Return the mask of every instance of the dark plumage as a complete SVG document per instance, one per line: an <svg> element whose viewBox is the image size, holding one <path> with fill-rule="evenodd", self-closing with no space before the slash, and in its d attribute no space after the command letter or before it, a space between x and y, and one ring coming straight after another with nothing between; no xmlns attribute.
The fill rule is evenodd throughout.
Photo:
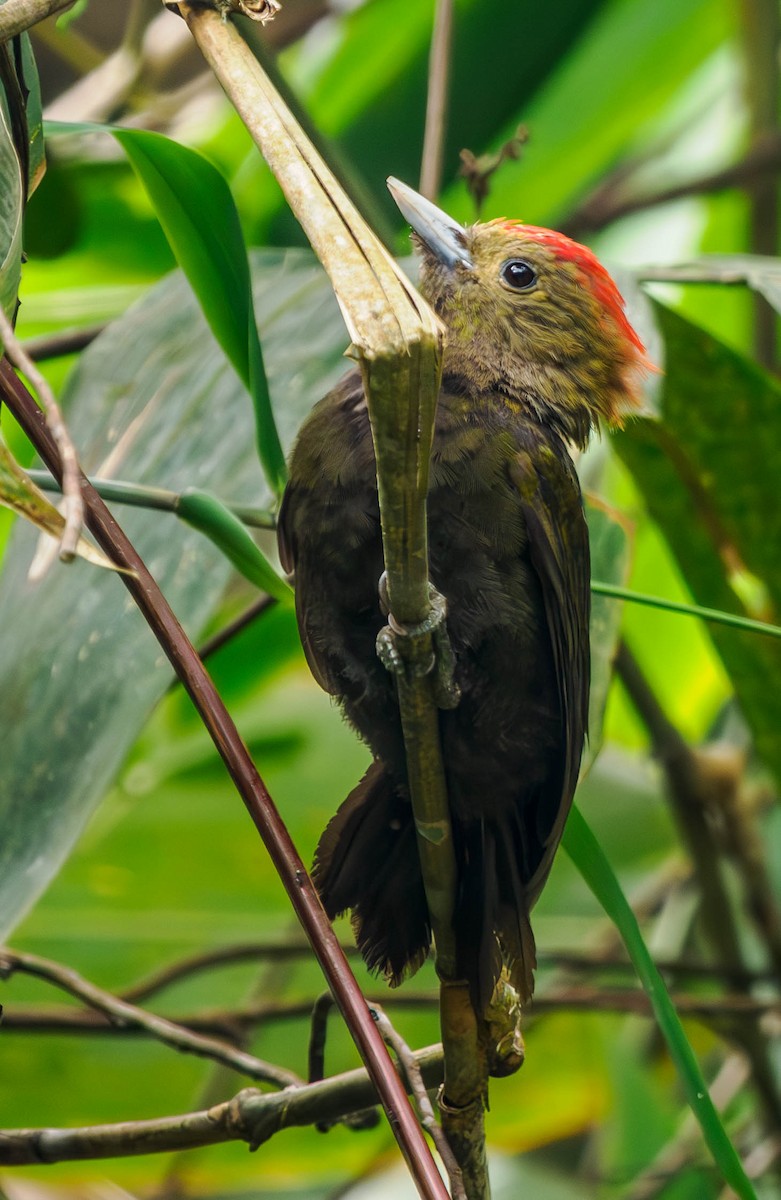
<svg viewBox="0 0 781 1200"><path fill-rule="evenodd" d="M406 189L401 208L425 239L421 290L445 320L448 338L432 455L428 510L431 581L448 601L448 626L462 699L439 717L458 869L456 916L461 970L481 1007L489 998L503 960L524 999L532 993L535 956L529 914L549 872L574 792L586 728L589 679L589 545L578 482L564 439L584 440L599 414L616 419L620 403L632 400L631 372L642 363L639 344L626 323L616 288L588 252L546 231L496 224L463 230L430 206L422 223ZM360 375L353 370L314 410L300 431L278 524L283 566L295 574L297 614L307 660L319 684L338 699L348 719L372 749L375 761L325 830L316 855L314 877L329 916L351 909L358 943L367 962L396 983L427 956L431 935L407 790L405 757L393 678L375 655L376 636L385 623L377 587L383 566L373 447ZM501 278L508 258L528 268L535 282L518 294ZM431 211L445 224L432 232Z"/></svg>

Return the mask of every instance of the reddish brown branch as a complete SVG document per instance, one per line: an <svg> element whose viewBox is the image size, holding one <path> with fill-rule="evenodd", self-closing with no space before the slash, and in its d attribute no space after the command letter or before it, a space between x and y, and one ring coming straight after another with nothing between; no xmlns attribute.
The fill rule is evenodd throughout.
<svg viewBox="0 0 781 1200"><path fill-rule="evenodd" d="M185 687L226 766L278 872L371 1077L420 1194L431 1200L446 1200L447 1193L403 1087L301 859L280 816L216 688L155 581L135 549L86 478L81 481L88 528L104 551L117 563L134 573L121 577ZM61 466L58 451L38 406L5 359L0 364L0 394L52 473L61 480Z"/></svg>
<svg viewBox="0 0 781 1200"><path fill-rule="evenodd" d="M417 1108L422 1125L434 1142L447 1173L450 1184L452 1200L468 1200L464 1187L463 1176L443 1129L437 1122L420 1067L412 1050L395 1028L380 1006L373 1005L371 1011L387 1045L395 1054Z"/></svg>

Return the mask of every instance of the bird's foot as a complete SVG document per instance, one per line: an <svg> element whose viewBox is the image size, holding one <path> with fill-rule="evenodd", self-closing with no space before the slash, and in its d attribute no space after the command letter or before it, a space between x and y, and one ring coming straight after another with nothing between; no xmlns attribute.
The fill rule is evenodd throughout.
<svg viewBox="0 0 781 1200"><path fill-rule="evenodd" d="M406 625L398 622L390 611L388 600L386 575L384 571L379 583L381 609L388 616L388 624L379 632L376 643L377 654L386 669L396 675L408 672L419 675L427 675L433 672L433 688L435 701L440 708L451 709L457 706L462 695L455 679L456 660L447 630L447 600L429 583L430 609L424 620L416 624ZM423 660L407 658L400 648L401 639L414 639L431 636L433 644L432 654Z"/></svg>

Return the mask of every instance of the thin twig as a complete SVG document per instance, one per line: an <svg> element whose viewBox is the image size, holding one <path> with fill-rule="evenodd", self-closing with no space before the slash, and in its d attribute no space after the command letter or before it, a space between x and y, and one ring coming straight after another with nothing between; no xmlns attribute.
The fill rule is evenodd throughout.
<svg viewBox="0 0 781 1200"><path fill-rule="evenodd" d="M656 965L661 973L675 976L719 981L727 984L745 986L750 984L775 981L776 975L772 968L751 969L743 966L737 967L719 963L707 963L683 957L669 958L655 958ZM538 955L539 966L551 966L579 972L612 973L635 973L631 963L624 957L568 951L549 952L541 950Z"/></svg>
<svg viewBox="0 0 781 1200"><path fill-rule="evenodd" d="M41 978L81 1000L85 1004L122 1026L141 1029L154 1038L177 1050L212 1059L246 1075L253 1079L271 1083L280 1088L301 1085L301 1079L292 1072L261 1060L217 1040L193 1033L182 1025L147 1012L94 985L69 967L34 955L0 948L0 977L7 978L18 972Z"/></svg>
<svg viewBox="0 0 781 1200"><path fill-rule="evenodd" d="M590 587L594 593L643 605L674 613L696 617L717 624L758 633L775 638L781 638L781 626L768 623L728 612L645 594L617 585L592 580Z"/></svg>
<svg viewBox="0 0 781 1200"><path fill-rule="evenodd" d="M560 985L537 994L526 1015L530 1022L551 1013L565 1011L631 1014L646 1017L653 1016L646 994L638 988L600 988L583 985ZM738 1018L767 1022L767 1037L781 1037L781 1002L777 997L767 999L739 994L728 994L710 997L679 992L671 993L674 1004L683 1016L701 1021L727 1036L731 1036L731 1027L724 1024ZM139 1036L147 1032L143 1026L116 1026L98 1012L61 1005L10 1007L4 1014L3 1027L6 1032L29 1033L54 1032L92 1035ZM176 1015L176 1023L190 1030L233 1040L244 1030L266 1022L297 1020L313 1015L313 1001L303 999L287 1001L263 1001L234 1008L212 1009ZM436 1008L439 994L433 991L402 991L384 1001L385 1007L408 1010ZM310 1041L310 1083L325 1077L322 1040L314 1050L314 1042ZM322 1038L327 1007L324 994L311 1026L313 1034Z"/></svg>
<svg viewBox="0 0 781 1200"><path fill-rule="evenodd" d="M123 999L136 1003L142 1001L187 977L225 965L265 959L282 961L307 957L311 954L311 947L308 942L299 941L286 943L274 942L261 942L222 947L182 958L155 971L120 993ZM343 946L343 952L348 955L358 954L354 946Z"/></svg>
<svg viewBox="0 0 781 1200"><path fill-rule="evenodd" d="M62 466L63 515L65 523L60 544L59 556L62 561L72 561L75 557L84 522L84 509L80 481L81 473L75 448L64 421L59 405L49 384L25 351L4 311L0 307L0 336L7 359L26 376L35 391L56 444Z"/></svg>
<svg viewBox="0 0 781 1200"><path fill-rule="evenodd" d="M52 120L77 120L104 121L111 118L133 92L139 81L144 65L143 49L144 31L159 13L157 5L147 0L132 0L127 11L127 17L120 45L96 67L61 94L48 105L45 115Z"/></svg>
<svg viewBox="0 0 781 1200"><path fill-rule="evenodd" d="M376 1090L365 1069L356 1069L314 1084L271 1094L263 1094L252 1088L245 1089L228 1101L205 1110L152 1120L71 1129L21 1129L0 1131L0 1166L17 1166L177 1151L242 1139L255 1150L281 1129L308 1126L318 1121L335 1121L375 1104L378 1098ZM432 1046L418 1051L415 1056L427 1087L437 1087L442 1078L442 1047ZM405 1086L392 1066L393 1075L405 1096ZM443 1184L440 1195L448 1200Z"/></svg>
<svg viewBox="0 0 781 1200"><path fill-rule="evenodd" d="M107 52L99 48L74 25L70 24L63 30L57 22L46 21L37 25L33 31L36 48L42 45L53 52L57 57L79 76L94 70L107 58Z"/></svg>
<svg viewBox="0 0 781 1200"><path fill-rule="evenodd" d="M719 822L719 834L723 853L733 861L740 875L745 891L747 909L766 947L773 965L775 982L781 983L781 914L770 875L762 837L758 826L756 809L747 801L745 790L740 785L740 780L736 778L734 787L721 789L714 794L719 810L713 814Z"/></svg>
<svg viewBox="0 0 781 1200"><path fill-rule="evenodd" d="M22 348L34 362L46 361L79 352L92 342L107 327L105 322L88 326L63 330L55 333L27 339L22 344Z"/></svg>
<svg viewBox="0 0 781 1200"><path fill-rule="evenodd" d="M420 192L432 201L437 199L441 183L444 146L446 132L453 19L453 0L437 0L429 60L427 102L420 179Z"/></svg>
<svg viewBox="0 0 781 1200"><path fill-rule="evenodd" d="M264 960L284 962L308 957L312 951L308 942L299 939L286 941L254 942L222 947L184 957L157 970L120 992L121 998L133 1003L138 1003L182 980L196 974L237 963ZM776 977L771 969L753 970L680 958L672 959L656 959L657 968L664 973L698 979L716 980L735 985L773 981ZM585 972L635 973L627 957L565 950L554 952L541 950L538 955L539 965ZM352 942L341 947L347 957L358 957L357 949ZM405 993L396 993L393 1003L403 1000Z"/></svg>
<svg viewBox="0 0 781 1200"><path fill-rule="evenodd" d="M470 148L461 148L460 159L459 177L464 179L468 191L473 199L477 215L480 215L483 205L490 192L492 178L505 161L518 160L528 139L528 132L525 126L521 124L517 128L513 136L505 141L497 151L476 155Z"/></svg>
<svg viewBox="0 0 781 1200"><path fill-rule="evenodd" d="M76 0L7 0L0 8L0 44L23 32L44 19L71 6Z"/></svg>
<svg viewBox="0 0 781 1200"><path fill-rule="evenodd" d="M728 266L717 255L693 263L639 266L633 269L633 273L639 282L685 283L726 286L744 286L750 284L749 273L737 263Z"/></svg>
<svg viewBox="0 0 781 1200"><path fill-rule="evenodd" d="M329 1016L334 1006L333 999L330 993L323 993L312 1002L299 1008L304 1008L296 1015L310 1015L310 1035L308 1049L308 1062L307 1077L309 1083L315 1083L325 1078L325 1054ZM376 1109L372 1107L352 1114L342 1120L348 1127L358 1130L375 1127L377 1123ZM316 1121L315 1128L322 1133L327 1132L337 1121L333 1119Z"/></svg>
<svg viewBox="0 0 781 1200"><path fill-rule="evenodd" d="M422 1125L434 1142L449 1178L452 1200L467 1200L462 1173L442 1128L437 1121L434 1112L419 1065L412 1050L394 1027L380 1005L372 1005L370 1010L386 1044L393 1050L402 1069L409 1089L414 1099Z"/></svg>
<svg viewBox="0 0 781 1200"><path fill-rule="evenodd" d="M323 993L311 1004L310 1033L307 1059L308 1063L307 1078L310 1083L323 1079L325 1075L325 1054L328 1018L333 1006L333 1001L330 993Z"/></svg>

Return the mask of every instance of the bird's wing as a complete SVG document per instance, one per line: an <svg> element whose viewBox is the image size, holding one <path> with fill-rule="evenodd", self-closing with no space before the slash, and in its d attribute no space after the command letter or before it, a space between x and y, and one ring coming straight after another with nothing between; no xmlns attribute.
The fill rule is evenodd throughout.
<svg viewBox="0 0 781 1200"><path fill-rule="evenodd" d="M519 494L528 535L529 559L540 581L553 654L562 715L564 750L561 796L558 805L542 805L538 811L546 825L537 832L545 852L528 885L529 903L533 903L545 881L569 811L577 781L584 739L587 731L590 672L589 635L590 594L590 563L588 534L578 480L573 465L564 447L541 441L536 446L521 450L511 464L511 476Z"/></svg>
<svg viewBox="0 0 781 1200"><path fill-rule="evenodd" d="M305 657L311 673L316 681L323 690L332 695L336 692L335 682L330 678L323 655L316 653L310 634L310 623L307 619L307 591L306 580L299 571L296 531L299 504L306 509L310 498L290 483L285 491L277 517L277 538L280 561L284 571L294 577L296 611L298 628Z"/></svg>
<svg viewBox="0 0 781 1200"><path fill-rule="evenodd" d="M285 571L294 575L296 611L303 649L311 672L323 690L333 695L345 694L344 668L352 666L359 674L363 643L356 647L347 635L353 622L362 630L371 623L364 619L366 608L379 613L376 583L382 570L372 441L360 372L356 369L344 376L332 391L316 405L302 427L290 462L290 478L277 517L277 534L280 559ZM373 657L376 632L369 629L365 636ZM371 585L366 585L373 571L377 571Z"/></svg>

